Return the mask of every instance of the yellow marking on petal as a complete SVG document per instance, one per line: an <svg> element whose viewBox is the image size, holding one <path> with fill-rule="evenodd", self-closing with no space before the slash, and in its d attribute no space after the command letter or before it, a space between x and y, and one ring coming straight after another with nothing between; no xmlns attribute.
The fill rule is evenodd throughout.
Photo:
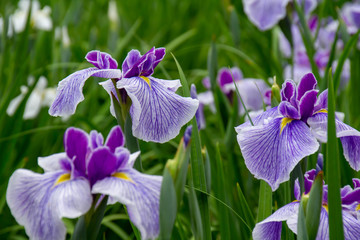
<svg viewBox="0 0 360 240"><path fill-rule="evenodd" d="M327 212L328 212L328 205L324 204L322 206L324 207Z"/></svg>
<svg viewBox="0 0 360 240"><path fill-rule="evenodd" d="M282 118L280 126L281 127L280 131L280 135L281 134L286 125L292 122L293 120L293 119L285 117L283 118Z"/></svg>
<svg viewBox="0 0 360 240"><path fill-rule="evenodd" d="M71 177L70 173L65 173L67 174L63 174L59 176L54 185L55 186L56 186L61 183L67 181L71 179Z"/></svg>
<svg viewBox="0 0 360 240"><path fill-rule="evenodd" d="M140 76L140 78L142 78L149 86L151 89L150 79L144 76Z"/></svg>
<svg viewBox="0 0 360 240"><path fill-rule="evenodd" d="M129 181L133 183L135 182L126 174L122 172L117 172L111 175L114 177L115 177Z"/></svg>
<svg viewBox="0 0 360 240"><path fill-rule="evenodd" d="M358 204L356 208L356 211L359 211L360 209L360 204Z"/></svg>
<svg viewBox="0 0 360 240"><path fill-rule="evenodd" d="M315 115L317 113L327 113L329 112L325 109L322 109L316 112L315 111Z"/></svg>

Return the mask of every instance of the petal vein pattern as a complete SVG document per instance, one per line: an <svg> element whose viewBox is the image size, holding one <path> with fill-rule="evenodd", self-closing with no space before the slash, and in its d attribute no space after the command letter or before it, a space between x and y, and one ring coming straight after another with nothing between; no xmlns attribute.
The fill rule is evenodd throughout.
<svg viewBox="0 0 360 240"><path fill-rule="evenodd" d="M134 136L143 140L164 143L177 136L182 126L192 119L197 109L199 104L198 100L190 98L185 98L178 95L174 92L178 85L177 81L171 81L159 80L149 76L150 85L140 77L133 77L131 78L125 78L117 82L117 88L124 88L131 99L133 103L130 112L132 119L132 130Z"/></svg>
<svg viewBox="0 0 360 240"><path fill-rule="evenodd" d="M298 120L294 120L286 124L281 133L281 117L273 118L266 124L250 127L242 128L238 133L237 139L247 167L256 178L265 180L271 187L273 191L277 189L280 183L287 181L289 178L290 173L299 161L306 156L312 154L318 150L319 144L308 127L304 122Z"/></svg>

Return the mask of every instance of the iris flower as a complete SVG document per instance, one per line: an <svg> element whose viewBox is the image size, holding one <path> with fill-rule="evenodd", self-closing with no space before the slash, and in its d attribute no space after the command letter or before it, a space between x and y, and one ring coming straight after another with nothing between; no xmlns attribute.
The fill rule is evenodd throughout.
<svg viewBox="0 0 360 240"><path fill-rule="evenodd" d="M130 154L128 150L124 148L124 138L121 129L117 126L111 130L104 144L103 136L95 131L91 131L90 135L77 128L68 128L64 136L65 152L51 155L47 157L39 157L38 165L44 169L45 173L40 174L24 169L17 169L10 178L6 195L6 199L12 214L19 224L23 225L28 236L32 239L60 239L65 239L66 229L61 218L76 218L86 213L93 203L93 194L103 194L109 196L108 204L119 202L126 205L130 219L140 231L143 239L154 238L159 234L159 200L162 177L143 174L133 169L133 164L139 153Z"/></svg>
<svg viewBox="0 0 360 240"><path fill-rule="evenodd" d="M282 19L286 16L286 8L290 0L243 0L244 10L246 14L252 23L256 25L262 31L270 29ZM317 0L297 0L300 4L304 4L304 9L306 15L313 10L314 10L317 4Z"/></svg>
<svg viewBox="0 0 360 240"><path fill-rule="evenodd" d="M300 194L300 189L299 182L295 181L294 193L297 200L284 206L276 211L270 216L261 222L256 224L252 234L254 240L277 240L281 238L282 221L286 221L289 228L295 233L297 233L297 227L298 211L301 197ZM342 211L345 240L356 240L360 234L360 220L359 216L360 192L360 179L353 179L354 189L347 185L341 189ZM323 195L322 206L320 216L320 221L316 240L325 240L329 239L328 208L327 189L327 185L323 185ZM311 170L306 173L304 177L305 197L307 197L309 193L314 180L316 176L316 170Z"/></svg>
<svg viewBox="0 0 360 240"><path fill-rule="evenodd" d="M254 126L247 122L235 128L238 134L237 139L247 167L256 178L265 180L271 187L274 192L277 189L279 184L288 180L291 172L301 159L316 152L319 148L318 140L321 142L327 142L327 89L319 95L316 89L317 81L312 73L307 73L300 81L298 86L291 80L286 80L282 87L281 94L281 102L279 106L270 109L253 119ZM357 171L360 170L360 132L336 119L336 128L337 136L342 142L345 159L349 162L350 166Z"/></svg>
<svg viewBox="0 0 360 240"><path fill-rule="evenodd" d="M117 63L109 54L96 51L89 52L86 56L87 61L93 64L96 67L77 71L60 82L57 91L57 96L49 111L50 115L55 116L69 115L74 113L78 103L84 99L82 92L83 85L88 78L92 76L115 79L117 89L126 91L125 97L129 96L132 101L130 112L132 120L132 131L134 136L145 141L150 141L164 143L177 136L182 126L185 124L194 116L199 104L198 100L179 96L175 92L181 85L179 80L163 80L152 77L155 68L163 58L165 54L165 48L152 49L142 56L137 50L130 51L127 56L122 65L123 75L117 67ZM108 93L117 97L116 89L111 79L101 83L101 84ZM110 108L112 114L114 115L113 102Z"/></svg>

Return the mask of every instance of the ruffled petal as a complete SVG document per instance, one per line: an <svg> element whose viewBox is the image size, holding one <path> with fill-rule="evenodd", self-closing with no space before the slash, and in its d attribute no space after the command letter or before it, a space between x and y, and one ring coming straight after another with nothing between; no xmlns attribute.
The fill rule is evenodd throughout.
<svg viewBox="0 0 360 240"><path fill-rule="evenodd" d="M162 84L163 82L151 77L144 79L140 77L135 77L131 78L124 78L117 82L117 88L124 88L132 101L130 113L132 117L132 130L134 136L145 141L151 141L163 143L177 136L182 126L188 122L194 116L199 104L199 101L195 99L181 97Z"/></svg>
<svg viewBox="0 0 360 240"><path fill-rule="evenodd" d="M66 229L61 219L62 217L71 218L76 218L84 214L90 209L92 202L89 183L84 179L79 178L72 180L59 182L59 178L63 175L68 173L63 171L41 174L34 173L28 170L20 169L14 172L10 179L6 195L6 199L12 214L18 223L24 226L27 234L31 239L48 240L48 239L59 240L65 239Z"/></svg>
<svg viewBox="0 0 360 240"><path fill-rule="evenodd" d="M108 94L109 94L111 103L110 108L110 112L113 117L116 117L115 113L114 104L113 100L112 95L119 101L116 91L116 89L111 79L108 79L108 80L98 83L105 89Z"/></svg>
<svg viewBox="0 0 360 240"><path fill-rule="evenodd" d="M49 110L49 114L53 116L64 116L71 115L75 113L76 107L84 98L82 91L85 82L89 77L94 76L104 78L121 78L121 70L117 69L107 69L89 68L87 69L81 70L74 73L59 82L57 90L56 97Z"/></svg>
<svg viewBox="0 0 360 240"><path fill-rule="evenodd" d="M316 112L322 109L327 109L328 93L328 89L327 89L322 92L321 93L318 97L314 107L314 112Z"/></svg>
<svg viewBox="0 0 360 240"><path fill-rule="evenodd" d="M42 168L43 168L45 172L51 172L59 170L65 170L62 162L64 160L68 160L68 158L65 152L61 153L53 154L52 155L44 157L39 157L38 160L38 165Z"/></svg>
<svg viewBox="0 0 360 240"><path fill-rule="evenodd" d="M116 69L118 65L116 60L112 58L110 54L104 52L100 52L100 51L95 50L93 51L88 52L85 58L89 63L93 64L96 68L101 69Z"/></svg>
<svg viewBox="0 0 360 240"><path fill-rule="evenodd" d="M343 210L342 213L343 216L344 232L345 239L350 240L355 240L359 239L360 233L360 219L358 219L355 212L353 213Z"/></svg>
<svg viewBox="0 0 360 240"><path fill-rule="evenodd" d="M115 172L117 168L117 157L106 147L99 147L93 151L89 160L87 167L88 179L89 177L89 179L92 186L96 181L103 179L108 176Z"/></svg>
<svg viewBox="0 0 360 240"><path fill-rule="evenodd" d="M160 192L162 180L162 176L153 176L140 173L132 169L127 169L120 172L113 174L114 175L97 182L92 188L92 192L108 195L112 198L126 205L130 219L140 231L142 239L153 239L157 237L159 233L159 204Z"/></svg>
<svg viewBox="0 0 360 240"><path fill-rule="evenodd" d="M286 101L290 102L292 98L296 97L296 85L294 81L292 80L287 80L282 84L281 95L281 99L282 101Z"/></svg>
<svg viewBox="0 0 360 240"><path fill-rule="evenodd" d="M329 238L329 229L328 218L328 214L327 210L323 207L321 209L320 216L320 220L317 235L316 240L328 240Z"/></svg>
<svg viewBox="0 0 360 240"><path fill-rule="evenodd" d="M351 167L357 171L360 171L360 132L344 123L336 119L336 134L341 140L343 147L343 151L345 158L349 163ZM307 122L311 128L313 133L320 141L325 142L327 141L327 113L321 112L316 114L309 118Z"/></svg>
<svg viewBox="0 0 360 240"><path fill-rule="evenodd" d="M306 73L301 79L298 85L297 90L297 99L300 100L304 95L307 91L314 90L317 85L317 82L314 75L311 73Z"/></svg>
<svg viewBox="0 0 360 240"><path fill-rule="evenodd" d="M116 147L120 147L124 146L125 142L125 139L122 131L120 126L114 126L110 131L107 137L105 145L109 147L112 152L115 152Z"/></svg>
<svg viewBox="0 0 360 240"><path fill-rule="evenodd" d="M269 183L273 191L277 189L280 183L289 180L290 173L299 161L306 156L312 154L318 150L319 144L308 127L304 122L297 120L290 120L287 118L276 118L269 121L267 124L244 128L238 133L237 139L247 167L252 174L258 179L262 179Z"/></svg>
<svg viewBox="0 0 360 240"><path fill-rule="evenodd" d="M279 112L285 117L293 119L300 119L301 117L299 112L291 103L286 101L282 101L279 105Z"/></svg>
<svg viewBox="0 0 360 240"><path fill-rule="evenodd" d="M309 90L304 94L299 103L299 110L301 117L302 120L306 122L307 118L313 115L314 105L317 99L318 90Z"/></svg>
<svg viewBox="0 0 360 240"><path fill-rule="evenodd" d="M84 176L86 175L86 166L87 164L86 159L89 148L90 150L89 139L89 135L81 129L71 127L66 130L64 137L64 141L65 151L70 159L72 159L76 170Z"/></svg>
<svg viewBox="0 0 360 240"><path fill-rule="evenodd" d="M257 223L253 231L252 236L254 240L280 240L281 236L282 221L287 221L293 219L297 220L298 210L299 206L299 202L293 202L284 206L276 211L270 216L261 222ZM290 221L292 222L291 227L294 221ZM293 229L293 227L289 229ZM295 227L296 230L296 224Z"/></svg>
<svg viewBox="0 0 360 240"><path fill-rule="evenodd" d="M275 0L271 1L257 0L243 0L244 10L251 22L255 24L260 30L267 30L271 28L281 19L285 17L286 13L286 7L289 1L290 0Z"/></svg>
<svg viewBox="0 0 360 240"><path fill-rule="evenodd" d="M266 124L272 119L276 117L281 116L278 110L278 107L274 107L274 108L269 109L264 112L260 114L256 117L251 119L254 125L254 126ZM252 126L250 122L251 121L248 121L244 123L234 128L237 133L240 133L241 129Z"/></svg>

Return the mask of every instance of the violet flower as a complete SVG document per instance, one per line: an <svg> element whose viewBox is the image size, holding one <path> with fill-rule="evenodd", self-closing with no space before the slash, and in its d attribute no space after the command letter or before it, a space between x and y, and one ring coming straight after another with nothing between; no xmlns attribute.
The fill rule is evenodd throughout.
<svg viewBox="0 0 360 240"><path fill-rule="evenodd" d="M252 23L256 25L262 31L270 29L282 19L286 16L286 8L290 0L243 0L244 10L246 14ZM296 0L300 4L304 4L304 8L305 14L307 14L314 10L317 5L317 0Z"/></svg>
<svg viewBox="0 0 360 240"><path fill-rule="evenodd" d="M223 93L227 95L230 101L232 100L232 94L236 94L236 89L234 84L234 80L243 101L247 109L251 111L255 111L263 109L263 102L265 93L269 88L266 84L262 79L244 78L240 69L236 67L234 67L229 70L228 68L221 68L218 74L217 81ZM239 109L240 115L245 114L245 110L239 100Z"/></svg>
<svg viewBox="0 0 360 240"><path fill-rule="evenodd" d="M142 56L139 51L135 50L130 51L127 56L122 65L123 75L121 80L117 81L117 88L124 89L133 102L130 110L130 114L132 119L132 131L134 136L145 141L151 141L163 143L177 136L182 126L192 119L195 114L199 104L199 100L178 96L175 92L181 85L179 80L166 80L158 79L152 76L154 69L164 57L166 49L162 48L157 49L153 48Z"/></svg>
<svg viewBox="0 0 360 240"><path fill-rule="evenodd" d="M163 80L152 77L154 69L163 58L165 54L165 48L152 49L143 56L136 50L131 50L122 65L123 71L123 76L117 67L117 63L109 54L96 51L92 51L87 54L86 59L96 67L78 71L61 81L58 86L56 98L49 111L50 115L55 116L60 116L73 114L78 103L84 99L82 89L86 79L92 76L106 78L111 78L116 80L116 87L123 91L125 97L129 96L132 101L130 112L132 120L132 131L134 136L145 141L151 141L163 143L177 136L182 126L188 122L194 115L198 107L198 100L179 96L175 92L181 85L179 80ZM113 94L119 102L115 87L111 79L100 83L109 94ZM111 97L111 103L110 112L115 116L112 99Z"/></svg>
<svg viewBox="0 0 360 240"><path fill-rule="evenodd" d="M286 205L277 210L270 216L261 222L257 223L253 231L252 236L254 240L277 240L281 239L281 235L282 221L285 221L292 232L297 233L297 227L298 211L301 197L300 194L300 186L298 181L295 181L294 193L297 200ZM354 188L352 188L348 185L341 189L342 212L344 231L344 236L346 240L356 240L360 234L360 220L359 216L360 192L360 179L353 179ZM320 214L320 221L316 239L319 240L325 240L329 239L328 207L327 190L327 185L323 185L323 195L322 206ZM305 198L309 193L314 180L316 176L316 170L309 170L304 176Z"/></svg>
<svg viewBox="0 0 360 240"><path fill-rule="evenodd" d="M65 239L66 229L61 218L76 218L86 213L93 203L93 194L103 194L109 196L108 204L119 202L126 205L130 219L140 231L143 239L156 238L159 232L159 201L162 176L152 176L140 173L133 168L133 164L139 152L132 154L123 147L125 141L121 130L118 125L111 130L105 142L101 133L92 130L89 135L80 129L72 128L67 129L64 138L65 152L39 158L38 163L46 173L40 174L24 169L17 169L10 178L6 196L6 200L13 215L19 224L23 225L28 236L32 239Z"/></svg>
<svg viewBox="0 0 360 240"><path fill-rule="evenodd" d="M318 90L315 89L317 82L312 73L308 73L301 80L297 88L293 80L288 80L283 84L281 92L281 102L279 106L270 109L253 119L254 126L247 122L235 128L238 134L237 139L247 167L256 178L265 180L271 187L274 192L277 189L279 184L288 180L291 172L301 159L316 152L320 146L317 140L323 142L327 142L327 89L318 96ZM342 143L345 158L353 169L360 170L360 132L336 119L336 132Z"/></svg>
<svg viewBox="0 0 360 240"><path fill-rule="evenodd" d="M56 97L49 110L49 114L53 116L66 116L71 115L75 113L76 107L84 98L82 91L84 85L86 80L92 76L104 78L121 78L121 70L117 69L117 62L109 54L98 51L91 51L86 55L85 59L96 67L89 68L75 72L59 82L57 90Z"/></svg>

